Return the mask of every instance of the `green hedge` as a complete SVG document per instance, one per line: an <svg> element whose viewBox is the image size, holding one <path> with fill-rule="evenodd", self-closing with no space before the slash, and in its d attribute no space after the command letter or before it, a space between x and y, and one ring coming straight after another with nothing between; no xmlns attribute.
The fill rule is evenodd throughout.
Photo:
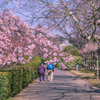
<svg viewBox="0 0 100 100"><path fill-rule="evenodd" d="M32 82L32 80L38 77L38 71L37 70L40 62L41 64L42 60L41 58L37 56L38 57L33 57L32 60L32 62L24 64L23 66L27 66L32 68L31 71L32 69L31 73L32 77L31 76L31 81L29 82ZM28 57L25 58L28 59ZM34 60L34 64L33 62Z"/></svg>
<svg viewBox="0 0 100 100"><path fill-rule="evenodd" d="M38 68L36 67L34 67L34 74L35 74L34 78L36 79L38 76Z"/></svg>
<svg viewBox="0 0 100 100"><path fill-rule="evenodd" d="M23 88L25 88L28 84L33 82L34 79L38 77L38 75L37 66L33 67L35 66L30 67L26 66L15 66L17 67L8 68L1 70L0 71L0 100L6 100L4 99L10 96L12 96L19 93L22 89Z"/></svg>
<svg viewBox="0 0 100 100"><path fill-rule="evenodd" d="M27 67L22 67L23 71L23 83L22 87L24 88L25 87L30 83L31 79L31 68Z"/></svg>
<svg viewBox="0 0 100 100"><path fill-rule="evenodd" d="M38 77L38 71L37 71L39 64L41 61L40 57L33 57L33 59L31 60L35 61L35 63L31 62L24 65L21 65L21 64L17 66L9 68L8 68L1 70L0 71L0 100L4 100L10 96L13 96L17 94L30 83L32 83L34 79Z"/></svg>
<svg viewBox="0 0 100 100"><path fill-rule="evenodd" d="M32 66L31 68L31 78L30 83L32 83L35 78L33 77L35 76L34 72L34 68Z"/></svg>
<svg viewBox="0 0 100 100"><path fill-rule="evenodd" d="M16 72L12 72L13 77L12 78L12 93L13 95L17 94L22 90L23 76L23 70L20 68L15 68L12 70Z"/></svg>
<svg viewBox="0 0 100 100"><path fill-rule="evenodd" d="M8 68L0 71L5 72L10 72L11 74L11 96L12 96L19 93L22 89L23 77L23 72L22 68L19 68L16 67L12 68Z"/></svg>
<svg viewBox="0 0 100 100"><path fill-rule="evenodd" d="M4 100L10 96L11 94L11 73L7 72L0 72L0 100Z"/></svg>

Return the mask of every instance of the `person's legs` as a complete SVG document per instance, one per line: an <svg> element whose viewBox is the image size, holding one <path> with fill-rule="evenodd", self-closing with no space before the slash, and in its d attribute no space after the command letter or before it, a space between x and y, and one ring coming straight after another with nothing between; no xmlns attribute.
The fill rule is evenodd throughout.
<svg viewBox="0 0 100 100"><path fill-rule="evenodd" d="M39 75L39 79L41 83L41 75Z"/></svg>
<svg viewBox="0 0 100 100"><path fill-rule="evenodd" d="M45 76L43 74L43 83L44 81Z"/></svg>
<svg viewBox="0 0 100 100"><path fill-rule="evenodd" d="M51 73L50 81L52 82L53 78L53 70Z"/></svg>
<svg viewBox="0 0 100 100"><path fill-rule="evenodd" d="M52 72L48 72L48 80L50 80L50 73Z"/></svg>

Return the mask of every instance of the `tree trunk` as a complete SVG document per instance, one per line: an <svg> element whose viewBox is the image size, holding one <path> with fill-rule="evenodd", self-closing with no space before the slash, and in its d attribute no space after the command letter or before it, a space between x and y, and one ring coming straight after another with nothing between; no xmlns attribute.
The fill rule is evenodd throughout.
<svg viewBox="0 0 100 100"><path fill-rule="evenodd" d="M97 78L99 81L99 64L98 57L98 53L97 55Z"/></svg>

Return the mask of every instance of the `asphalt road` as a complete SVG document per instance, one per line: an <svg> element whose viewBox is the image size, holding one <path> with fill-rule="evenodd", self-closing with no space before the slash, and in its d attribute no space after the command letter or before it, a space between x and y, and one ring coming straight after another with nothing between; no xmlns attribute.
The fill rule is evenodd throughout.
<svg viewBox="0 0 100 100"><path fill-rule="evenodd" d="M27 85L29 86L27 87L20 92L22 93L20 93L13 98L13 100L100 100L100 89L97 88L91 85L83 80L79 78L67 71L60 70L60 68L56 68L54 73L54 77L53 82L48 82L48 81L44 83L39 83L39 80L37 79L31 84Z"/></svg>

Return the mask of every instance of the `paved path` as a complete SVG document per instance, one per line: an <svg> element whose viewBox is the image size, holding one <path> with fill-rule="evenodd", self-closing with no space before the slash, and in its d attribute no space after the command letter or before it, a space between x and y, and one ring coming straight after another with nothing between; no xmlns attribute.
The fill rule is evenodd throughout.
<svg viewBox="0 0 100 100"><path fill-rule="evenodd" d="M35 80L32 84L28 84L30 85L24 89L23 90L22 92L14 97L13 100L100 100L100 89L96 88L97 87L92 86L86 82L80 79L74 75L67 71L68 72L59 69L58 67L56 70L55 68L54 78L53 82L41 83L40 84L38 80Z"/></svg>

